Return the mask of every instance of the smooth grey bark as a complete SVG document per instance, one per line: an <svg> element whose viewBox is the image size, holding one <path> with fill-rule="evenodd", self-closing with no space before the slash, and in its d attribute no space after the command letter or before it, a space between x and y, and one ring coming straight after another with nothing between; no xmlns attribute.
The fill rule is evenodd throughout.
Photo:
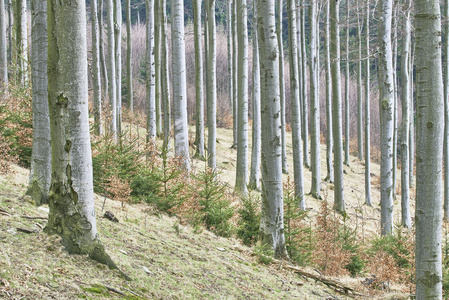
<svg viewBox="0 0 449 300"><path fill-rule="evenodd" d="M187 105L186 67L185 56L184 18L184 11L183 0L172 0L172 4L171 8L172 18L171 30L172 48L173 103L174 140L174 144L175 156L180 156L184 170L189 171L190 167L189 147L188 136Z"/></svg>
<svg viewBox="0 0 449 300"><path fill-rule="evenodd" d="M409 153L410 151L409 157L410 161L409 166L410 170L409 174L410 178L409 182L411 187L414 185L414 174L413 170L414 170L415 146L415 118L414 95L414 85L413 80L414 82L413 74L414 70L413 65L414 67L414 61L415 45L412 40L411 52L410 85L410 97L411 101L410 106L410 121L409 144Z"/></svg>
<svg viewBox="0 0 449 300"><path fill-rule="evenodd" d="M227 48L228 70L228 91L229 103L229 107L232 114L233 106L232 96L233 90L233 51L232 53L233 45L232 28L233 24L232 13L232 6L233 0L226 0L226 26L227 44Z"/></svg>
<svg viewBox="0 0 449 300"><path fill-rule="evenodd" d="M31 33L32 45L31 62L32 98L33 124L33 138L31 162L31 168L27 192L38 206L44 204L48 203L48 196L51 179L51 158L50 127L47 88L47 4L46 0L31 1L32 24Z"/></svg>
<svg viewBox="0 0 449 300"><path fill-rule="evenodd" d="M232 61L233 73L232 77L233 79L233 91L232 95L233 101L233 144L230 148L237 148L238 130L238 81L238 50L237 17L237 0L233 0L232 9L232 36L233 40L232 44L233 48L232 53L233 51L233 63Z"/></svg>
<svg viewBox="0 0 449 300"><path fill-rule="evenodd" d="M393 185L392 189L393 195L393 199L396 199L397 170L397 141L398 129L397 122L398 100L397 77L397 71L398 49L397 45L398 35L397 33L398 29L397 14L398 16L398 1L394 1L393 5L392 26L392 39L393 75L393 90L394 88L393 97L393 153L392 151L393 157L393 171L392 175L393 179Z"/></svg>
<svg viewBox="0 0 449 300"><path fill-rule="evenodd" d="M132 45L131 16L131 9L130 4L131 0L126 0L126 27L127 37L126 66L126 77L127 97L127 101L128 107L132 113L134 109L133 96L133 87L132 80L133 82L132 71ZM151 10L153 7L153 1L151 1ZM147 13L147 23L149 20L149 16ZM150 21L153 22L153 20Z"/></svg>
<svg viewBox="0 0 449 300"><path fill-rule="evenodd" d="M326 4L325 21L325 35L324 39L325 43L324 49L325 55L325 72L326 94L326 158L327 174L326 178L331 184L334 180L333 159L333 147L332 124L332 92L331 71L330 48L330 5L329 0Z"/></svg>
<svg viewBox="0 0 449 300"><path fill-rule="evenodd" d="M346 22L345 27L346 25L345 32L345 129L344 148L345 152L344 153L344 164L349 166L349 155L350 133L350 119L349 86L350 77L349 62L349 41L350 19L350 7L349 0L346 0Z"/></svg>
<svg viewBox="0 0 449 300"><path fill-rule="evenodd" d="M319 65L318 61L319 51L317 48L317 28L319 24L317 2L315 1L311 1L309 9L309 19L310 41L310 59L309 63L310 73L310 93L311 97L310 106L311 119L310 117L311 129L311 164L312 178L310 195L315 198L320 199L321 173L320 144L320 122L319 91Z"/></svg>
<svg viewBox="0 0 449 300"><path fill-rule="evenodd" d="M14 16L13 29L13 39L14 47L13 65L16 66L15 74L15 78L20 84L25 84L28 79L28 50L27 27L27 11L26 0L17 0L13 2L13 12Z"/></svg>
<svg viewBox="0 0 449 300"><path fill-rule="evenodd" d="M215 12L215 0L207 1L206 8L207 6L207 46L207 84L208 82L207 91L207 115L208 123L207 121L208 129L208 166L214 169L216 168L216 114L217 94L216 71L216 35Z"/></svg>
<svg viewBox="0 0 449 300"><path fill-rule="evenodd" d="M238 194L245 195L247 194L248 161L248 39L247 16L247 7L246 0L238 0L237 14L238 50L238 115L237 150L237 156L236 177L235 190Z"/></svg>
<svg viewBox="0 0 449 300"><path fill-rule="evenodd" d="M117 88L116 97L116 105L117 131L120 136L122 132L121 130L122 114L121 112L122 106L122 94L121 90L122 76L122 53L121 49L122 31L122 11L121 0L114 0L114 22L115 36L114 34L115 42L115 53L116 75L116 90Z"/></svg>
<svg viewBox="0 0 449 300"><path fill-rule="evenodd" d="M360 9L359 0L357 0L357 42L358 46L357 51L357 95L357 135L358 155L358 159L362 161L363 159L363 105L362 82L362 32L361 34L362 28L362 23L359 11Z"/></svg>
<svg viewBox="0 0 449 300"><path fill-rule="evenodd" d="M159 137L163 135L162 126L162 97L161 93L162 87L162 80L161 65L162 61L161 56L161 36L162 38L161 29L161 21L160 6L161 2L158 0L154 0L154 52L155 74L155 108L156 130L156 135Z"/></svg>
<svg viewBox="0 0 449 300"><path fill-rule="evenodd" d="M101 115L102 111L101 96L101 81L100 58L100 46L99 48L100 41L98 15L97 0L91 0L91 10L92 52L92 77L93 95L94 117L94 133L101 136L102 132Z"/></svg>
<svg viewBox="0 0 449 300"><path fill-rule="evenodd" d="M279 61L277 40L276 36L275 7L274 0L258 0L258 10L259 16L258 27L259 45L261 68L261 103L262 147L261 158L262 200L260 234L260 240L262 245L266 245L274 251L275 256L284 257L286 254L283 219L283 195L282 172L280 116L279 73Z"/></svg>
<svg viewBox="0 0 449 300"><path fill-rule="evenodd" d="M416 97L417 101L416 152L416 208L415 213L416 235L415 257L416 273L416 299L442 299L442 209L442 159L444 124L444 96L442 76L441 41L441 19L439 1L435 0L431 1L415 0L415 4L416 70Z"/></svg>
<svg viewBox="0 0 449 300"><path fill-rule="evenodd" d="M0 67L1 85L5 87L6 86L8 85L8 71L7 50L7 39L6 16L5 3L4 1L0 1Z"/></svg>
<svg viewBox="0 0 449 300"><path fill-rule="evenodd" d="M365 53L366 57L365 62L365 103L365 164L365 204L372 207L371 198L371 177L370 144L371 146L370 137L370 76L370 32L369 28L370 10L370 1L368 0L366 4L365 29Z"/></svg>
<svg viewBox="0 0 449 300"><path fill-rule="evenodd" d="M403 19L401 65L401 83L402 91L401 95L402 109L401 138L401 221L402 225L408 228L411 228L411 220L409 202L410 201L409 168L409 150L408 146L409 140L409 126L410 122L409 118L410 108L410 82L409 78L410 72L410 59L411 23L410 19L411 9L411 0L406 0L404 4Z"/></svg>
<svg viewBox="0 0 449 300"><path fill-rule="evenodd" d="M109 102L111 114L110 117L110 126L111 134L114 140L118 139L117 138L117 96L116 79L115 48L114 15L114 0L107 0L107 12L108 42L108 76Z"/></svg>
<svg viewBox="0 0 449 300"><path fill-rule="evenodd" d="M48 96L50 112L52 160L52 177L49 198L49 209L48 223L45 229L47 233L60 235L65 248L69 253L80 254L88 254L91 258L112 268L118 268L107 254L98 238L96 224L94 200L91 149L89 130L88 109L87 56L85 1L75 0L71 2L52 0L47 2L48 8L48 62Z"/></svg>
<svg viewBox="0 0 449 300"><path fill-rule="evenodd" d="M155 64L155 54L154 50L155 46L154 31L154 0L146 0L146 65L146 112L147 122L146 126L147 132L147 143L151 139L156 137L157 133L156 118L156 86L155 79L156 81ZM132 95L128 95L128 99L132 99ZM132 78L128 78L131 80L128 82L132 83ZM132 72L131 67L128 72Z"/></svg>
<svg viewBox="0 0 449 300"><path fill-rule="evenodd" d="M380 14L380 20L378 29L379 41L379 75L380 101L379 105L381 140L381 168L380 172L381 182L380 192L381 202L381 235L392 235L393 227L393 167L393 150L394 112L394 89L393 74L392 51L391 35L392 17L392 0L381 0L379 4Z"/></svg>
<svg viewBox="0 0 449 300"><path fill-rule="evenodd" d="M340 63L340 48L339 25L339 3L335 1L331 1L330 6L330 11L331 51L332 93L332 107L333 113L332 118L333 122L334 160L334 172L335 170L334 179L334 209L341 213L345 213L345 205L343 189L344 189L343 174L343 153L342 130L341 103Z"/></svg>
<svg viewBox="0 0 449 300"><path fill-rule="evenodd" d="M287 4L288 24L289 28L288 32L289 44L289 57L290 79L291 116L293 160L295 195L301 210L306 210L306 204L304 194L303 169L303 157L301 141L301 129L300 90L298 63L298 56L297 25L296 4L295 0L287 0Z"/></svg>
<svg viewBox="0 0 449 300"><path fill-rule="evenodd" d="M260 99L260 71L258 39L257 29L254 29L252 38L253 42L252 47L253 52L252 61L253 84L252 95L252 117L253 115L252 124L252 141L251 164L249 184L249 188L253 190L260 190L260 173L261 151L261 122ZM253 24L257 25L257 20L258 16L257 9L257 4L255 0L253 3Z"/></svg>
<svg viewBox="0 0 449 300"><path fill-rule="evenodd" d="M307 64L306 37L306 9L304 4L305 0L302 1L303 4L301 10L301 42L300 46L302 55L302 81L301 85L302 97L301 109L302 125L301 129L302 129L303 151L304 158L303 161L306 168L310 168L309 145L309 104L307 88L308 87L307 72Z"/></svg>
<svg viewBox="0 0 449 300"><path fill-rule="evenodd" d="M283 26L283 0L278 0L278 7L277 14L278 12L277 33L278 43L280 60L279 69L280 92L281 108L281 128L282 136L281 140L282 152L282 171L284 174L288 174L288 167L286 149L286 133L285 108L285 102L286 104L285 95L285 91L284 68L284 53L282 28Z"/></svg>
<svg viewBox="0 0 449 300"><path fill-rule="evenodd" d="M97 17L99 30L99 57L101 69L101 74L103 83L102 85L103 89L103 93L102 94L105 98L108 94L109 83L108 82L108 68L104 52L104 21L103 8L104 0L99 0Z"/></svg>
<svg viewBox="0 0 449 300"><path fill-rule="evenodd" d="M168 54L169 49L165 46L168 45L167 32L166 0L156 0L161 2L159 2L159 17L161 37L160 40L160 53L161 85L161 98L164 115L163 113L163 137L164 135L163 149L168 152L170 149L171 127L171 120L170 97L170 83L169 79Z"/></svg>
<svg viewBox="0 0 449 300"><path fill-rule="evenodd" d="M7 27L8 35L8 50L9 48L8 55L8 63L10 64L12 61L12 55L13 41L12 43L13 37L13 13L12 0L6 0L7 2L8 22L8 29Z"/></svg>
<svg viewBox="0 0 449 300"><path fill-rule="evenodd" d="M445 221L449 221L449 39L449 25L448 21L449 17L449 0L444 0L444 10L445 14L444 17L446 20L444 27L444 65L443 63L444 69L444 135L443 146L444 172L444 199L443 204L444 217Z"/></svg>
<svg viewBox="0 0 449 300"><path fill-rule="evenodd" d="M205 157L205 151L204 128L204 106L203 83L203 64L202 53L201 30L201 0L193 0L194 26L194 37L195 59L195 72L196 112L195 118L196 128L196 136L195 140L196 150L194 157L204 161Z"/></svg>

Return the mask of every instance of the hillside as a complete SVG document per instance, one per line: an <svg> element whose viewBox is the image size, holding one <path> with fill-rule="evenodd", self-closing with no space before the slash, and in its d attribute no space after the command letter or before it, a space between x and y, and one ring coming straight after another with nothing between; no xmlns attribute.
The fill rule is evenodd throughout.
<svg viewBox="0 0 449 300"><path fill-rule="evenodd" d="M108 269L84 256L69 255L63 250L58 237L46 235L43 231L46 221L46 207L36 208L24 194L28 176L28 170L14 166L14 172L0 177L0 298L15 299L71 299L78 298L97 299L112 298L135 299L346 299L346 297L323 284L299 275L283 267L285 263L260 264L254 250L243 245L238 240L218 237L207 231L196 233L192 228L179 224L176 218L157 213L146 205L127 205L123 209L121 203L96 195L97 224L100 237L108 252L124 273L131 277L133 281L125 281L117 271ZM351 167L345 166L345 195L351 224L360 227L366 236L379 228L378 190L373 183L373 208L364 206L363 175L363 165L351 157ZM233 183L233 171L235 167L235 150L230 149L231 130L218 129L218 164L222 171L221 180ZM407 295L395 291L404 289L393 285L390 292L380 291L365 298L408 299ZM371 291L365 290L361 282L364 278L340 277L341 282L356 288L358 292L368 295ZM323 183L322 197L333 203L332 184ZM312 209L311 218L316 215L321 201L307 198L307 204ZM106 200L105 210L113 213L120 222L115 223L102 217L105 212L100 209ZM307 170L305 177L306 186L309 190L310 174ZM322 179L326 176L323 147ZM378 165L373 165L372 174L378 174ZM199 167L203 162L193 162Z"/></svg>

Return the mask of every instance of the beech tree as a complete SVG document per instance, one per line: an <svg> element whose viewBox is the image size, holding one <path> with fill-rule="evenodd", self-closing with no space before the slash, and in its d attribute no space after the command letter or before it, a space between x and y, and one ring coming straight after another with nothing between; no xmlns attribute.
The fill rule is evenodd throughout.
<svg viewBox="0 0 449 300"><path fill-rule="evenodd" d="M102 132L101 115L102 110L101 101L101 81L100 58L100 42L102 42L100 39L98 19L98 15L97 0L91 0L91 11L92 50L92 75L93 95L94 117L94 133L99 136Z"/></svg>
<svg viewBox="0 0 449 300"><path fill-rule="evenodd" d="M346 18L345 27L346 25L345 34L345 76L345 129L344 148L345 152L344 153L344 164L349 166L349 153L350 131L350 117L349 90L350 72L349 67L350 69L349 62L349 39L350 21L349 23L350 15L350 5L349 0L346 0Z"/></svg>
<svg viewBox="0 0 449 300"><path fill-rule="evenodd" d="M393 226L393 175L393 150L394 112L394 93L393 72L391 34L392 0L381 0L379 4L381 18L379 24L378 30L380 47L379 50L379 81L380 95L379 99L381 142L381 169L380 173L381 181L380 191L381 203L381 235L387 235L392 234Z"/></svg>
<svg viewBox="0 0 449 300"><path fill-rule="evenodd" d="M173 86L173 107L174 129L174 142L175 156L181 157L183 167L186 171L190 170L189 146L188 139L187 106L186 65L185 60L184 16L184 11L183 0L172 0L172 22L171 26L172 48L172 64Z"/></svg>
<svg viewBox="0 0 449 300"><path fill-rule="evenodd" d="M326 158L327 174L326 178L331 184L334 180L334 175L332 158L333 156L333 147L332 124L332 92L331 71L330 48L330 5L329 0L326 4L325 21L325 44L324 48L325 56L325 63L326 103Z"/></svg>
<svg viewBox="0 0 449 300"><path fill-rule="evenodd" d="M232 68L233 90L232 94L233 110L233 144L230 148L237 148L238 122L238 72L238 56L237 49L238 51L237 16L237 0L233 0L232 7L232 54Z"/></svg>
<svg viewBox="0 0 449 300"><path fill-rule="evenodd" d="M445 16L446 20L444 28L444 67L444 131L443 149L444 169L444 199L443 203L444 217L447 222L449 219L449 55L449 24L447 21L449 18L449 0L444 0L444 8Z"/></svg>
<svg viewBox="0 0 449 300"><path fill-rule="evenodd" d="M121 0L114 0L114 27L115 33L114 37L115 39L115 54L116 76L116 90L117 88L116 97L116 106L117 130L119 135L121 135L121 125L122 116L121 118L122 96L122 89L121 91L122 83L122 53L121 49L122 31L122 7Z"/></svg>
<svg viewBox="0 0 449 300"><path fill-rule="evenodd" d="M146 0L146 92L147 134L147 143L152 138L156 137L157 133L156 118L156 86L155 79L156 81L155 66L155 55L154 51L155 46L154 31L154 0Z"/></svg>
<svg viewBox="0 0 449 300"><path fill-rule="evenodd" d="M17 0L13 2L13 11L14 17L13 26L14 54L12 63L16 66L16 72L15 79L19 82L23 84L28 80L27 71L28 73L28 50L27 27L27 9L26 0Z"/></svg>
<svg viewBox="0 0 449 300"><path fill-rule="evenodd" d="M27 194L31 196L35 203L39 205L48 203L48 194L50 186L51 176L51 159L50 128L49 113L47 93L47 4L46 0L39 0L31 2L32 21L31 36L32 40L31 67L32 92L33 124L33 138L31 164L31 168L28 187Z"/></svg>
<svg viewBox="0 0 449 300"><path fill-rule="evenodd" d="M307 62L306 37L306 9L304 4L306 0L302 0L301 15L300 21L301 23L301 36L300 45L302 57L302 69L301 71L303 75L302 77L301 88L302 93L301 100L301 106L302 136L303 144L304 166L308 169L310 165L309 152L309 113L308 115L309 108L309 104L307 88Z"/></svg>
<svg viewBox="0 0 449 300"><path fill-rule="evenodd" d="M330 24L331 36L331 53L332 99L332 109L333 113L332 117L333 123L334 159L334 169L335 173L334 176L334 208L341 213L345 212L345 204L343 190L344 185L343 182L343 153L342 130L341 105L341 94L340 71L340 48L339 25L339 2L335 1L331 1L330 6L330 10L331 20Z"/></svg>
<svg viewBox="0 0 449 300"><path fill-rule="evenodd" d="M415 0L416 74L417 123L416 166L417 181L416 186L416 206L415 213L416 235L415 257L416 273L416 299L442 299L442 195L442 159L444 120L444 102L442 74L441 43L441 26L439 1L435 0L429 1Z"/></svg>
<svg viewBox="0 0 449 300"><path fill-rule="evenodd" d="M284 62L284 53L282 28L283 26L283 0L278 0L278 16L277 29L278 27L277 33L279 52L280 57L279 72L280 91L281 111L281 127L282 137L281 141L282 153L282 167L283 173L288 174L288 169L286 149L286 132L285 123L286 125L285 118L285 97Z"/></svg>
<svg viewBox="0 0 449 300"><path fill-rule="evenodd" d="M367 0L366 6L365 21L365 82L365 123L365 204L372 207L371 198L371 176L370 172L371 168L370 153L370 144L371 146L370 137L370 76L370 32L369 28L370 8L370 0Z"/></svg>
<svg viewBox="0 0 449 300"><path fill-rule="evenodd" d="M6 18L5 3L4 1L0 1L0 71L1 85L3 86L7 86L8 82L8 71L7 50L7 37Z"/></svg>
<svg viewBox="0 0 449 300"><path fill-rule="evenodd" d="M48 100L50 111L51 145L52 151L52 175L49 199L49 206L50 210L47 225L45 229L47 233L60 235L65 248L69 253L78 254L88 254L91 258L112 268L118 268L106 252L98 237L95 214L90 136L89 131L88 107L87 57L85 1L75 0L71 2L52 0L47 2L48 8L48 62Z"/></svg>
<svg viewBox="0 0 449 300"><path fill-rule="evenodd" d="M283 194L282 173L281 150L280 110L279 79L279 60L276 34L275 9L275 5L274 0L258 0L258 9L259 19L258 28L261 74L261 105L262 147L261 158L262 200L260 234L260 240L262 245L266 245L274 251L275 256L284 257L286 254L283 215Z"/></svg>
<svg viewBox="0 0 449 300"><path fill-rule="evenodd" d="M161 93L163 108L163 134L164 138L163 147L164 151L170 151L171 125L171 119L170 96L170 88L168 60L168 48L164 45L168 45L167 32L166 0L155 0L159 2L159 17L160 33L161 35L159 40L157 40L160 53L160 59Z"/></svg>
<svg viewBox="0 0 449 300"><path fill-rule="evenodd" d="M237 155L236 178L235 191L240 194L246 195L247 191L248 161L248 40L247 17L247 7L246 0L237 0L238 5L237 12L237 17L238 23L237 25L238 39L238 117L237 148Z"/></svg>
<svg viewBox="0 0 449 300"><path fill-rule="evenodd" d="M126 64L126 77L127 99L127 103L129 108L132 113L133 111L133 100L132 67L131 60L132 62L132 44L131 39L132 41L131 20L131 9L130 4L131 0L126 0L126 27L127 37L126 41L127 41ZM149 21L147 17L147 22ZM153 22L153 20L150 21Z"/></svg>
<svg viewBox="0 0 449 300"><path fill-rule="evenodd" d="M358 160L363 160L363 112L362 114L363 108L362 81L362 32L361 34L362 28L362 22L360 14L360 9L359 0L357 0L356 9L357 7L357 66L357 70L356 74L357 78L357 134L358 156Z"/></svg>
<svg viewBox="0 0 449 300"><path fill-rule="evenodd" d="M114 15L114 0L107 0L107 12L108 20L107 18L108 36L108 67L109 99L110 109L111 113L110 120L111 124L110 126L111 132L113 139L117 139L117 100L116 76L115 51L115 46Z"/></svg>

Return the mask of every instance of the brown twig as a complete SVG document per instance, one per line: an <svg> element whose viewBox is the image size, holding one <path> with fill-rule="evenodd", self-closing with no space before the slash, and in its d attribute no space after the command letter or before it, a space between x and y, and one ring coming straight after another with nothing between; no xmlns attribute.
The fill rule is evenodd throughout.
<svg viewBox="0 0 449 300"><path fill-rule="evenodd" d="M21 218L30 219L41 219L46 220L49 218L47 217L32 216L22 215Z"/></svg>
<svg viewBox="0 0 449 300"><path fill-rule="evenodd" d="M114 292L123 296L126 296L126 294L112 287L111 287L104 285L104 287L110 291Z"/></svg>

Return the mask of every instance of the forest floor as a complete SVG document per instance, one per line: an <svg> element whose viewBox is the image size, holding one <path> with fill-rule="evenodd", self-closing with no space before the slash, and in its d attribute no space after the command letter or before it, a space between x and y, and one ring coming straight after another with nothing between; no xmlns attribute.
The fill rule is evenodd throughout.
<svg viewBox="0 0 449 300"><path fill-rule="evenodd" d="M47 206L36 208L29 197L24 195L30 171L13 165L13 172L0 176L0 298L11 299L102 299L107 298L130 299L349 299L354 297L339 293L324 284L297 274L280 263L260 264L252 248L242 245L238 239L218 237L207 230L197 234L192 227L180 225L177 218L159 214L145 204L127 205L123 208L121 203L96 195L97 223L99 235L107 251L122 271L131 277L133 281L126 281L117 270L112 270L81 255L70 255L63 249L59 237L49 236L43 232L48 211ZM364 173L363 164L351 156L350 166L345 166L345 199L350 221L354 226L358 226L367 237L378 232L380 215L379 204L378 175L372 175L373 186L372 207L364 206ZM220 179L233 185L236 160L236 151L230 148L232 144L231 130L218 129L217 158L218 166L222 171ZM373 295L360 283L367 276L358 278L342 277L333 279L340 281L367 296L355 296L362 299L408 299L408 294L399 292L404 288L392 286L389 291L378 291ZM322 197L333 204L333 185L325 182L325 151L322 147ZM318 213L320 201L307 196L306 200L312 217ZM111 211L118 219L118 224L102 217L105 211ZM310 173L307 169L305 176L306 190L310 188ZM379 165L372 164L372 174L379 174ZM204 166L203 162L194 161L193 165L198 168ZM291 141L287 150L291 157ZM304 269L310 273L317 273L311 269ZM399 220L398 208L394 215Z"/></svg>

